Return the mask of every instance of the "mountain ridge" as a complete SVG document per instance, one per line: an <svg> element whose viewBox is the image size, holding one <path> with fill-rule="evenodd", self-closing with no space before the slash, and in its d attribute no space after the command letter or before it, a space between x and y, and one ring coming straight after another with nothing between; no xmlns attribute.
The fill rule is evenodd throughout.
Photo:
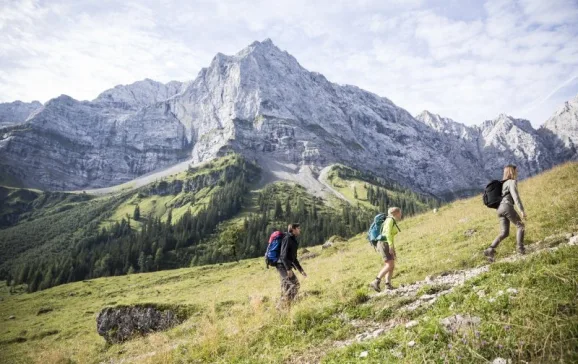
<svg viewBox="0 0 578 364"><path fill-rule="evenodd" d="M529 123L502 115L479 130L451 121L444 124L456 130L441 132L424 121L415 118L386 98L350 85L340 85L330 82L322 74L306 71L292 55L279 49L269 38L262 42L256 41L230 57L219 52L194 80L184 83L175 81L163 84L147 79L128 85L120 85L105 91L93 101L78 101L64 96L51 100L24 124L31 129L6 129L0 143L0 173L13 175L30 187L58 190L78 190L111 186L129 181L139 176L189 160L195 164L235 151L253 160L272 160L281 165L311 166L315 174L330 164L341 163L372 172L420 192L451 197L482 186L497 173L503 164L514 163L522 166L521 177L538 173L572 157L573 151L556 141L560 128L551 128L547 143L543 141L545 132L536 133ZM31 157L39 154L50 154L40 161ZM558 145L554 153L548 151L547 145Z"/></svg>

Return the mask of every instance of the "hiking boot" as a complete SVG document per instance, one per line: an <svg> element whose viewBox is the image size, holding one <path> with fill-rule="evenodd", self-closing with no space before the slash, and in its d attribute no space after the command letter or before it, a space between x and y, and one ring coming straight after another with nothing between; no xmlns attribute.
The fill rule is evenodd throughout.
<svg viewBox="0 0 578 364"><path fill-rule="evenodd" d="M369 286L375 290L376 292L380 292L381 291L380 286L380 280L375 279L375 280L370 283Z"/></svg>
<svg viewBox="0 0 578 364"><path fill-rule="evenodd" d="M491 247L484 250L484 254L488 259L490 262L494 262L495 251L493 247L492 249Z"/></svg>
<svg viewBox="0 0 578 364"><path fill-rule="evenodd" d="M520 255L524 255L526 254L526 250L525 247L519 247L518 246L517 251Z"/></svg>
<svg viewBox="0 0 578 364"><path fill-rule="evenodd" d="M386 283L385 286L386 289L389 290L393 290L395 289L391 283Z"/></svg>

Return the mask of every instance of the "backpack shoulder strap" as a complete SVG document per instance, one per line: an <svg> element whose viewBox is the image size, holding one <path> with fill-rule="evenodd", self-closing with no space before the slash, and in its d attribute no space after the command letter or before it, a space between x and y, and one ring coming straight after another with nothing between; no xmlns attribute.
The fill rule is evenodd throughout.
<svg viewBox="0 0 578 364"><path fill-rule="evenodd" d="M394 219L396 218L391 217L393 221L394 225L398 230L398 232L401 232L401 230L397 224L396 220Z"/></svg>
<svg viewBox="0 0 578 364"><path fill-rule="evenodd" d="M385 224L387 220L387 219L391 218L393 221L394 226L397 228L398 232L401 232L401 230L397 224L396 219L391 216L387 216L384 220L383 224Z"/></svg>

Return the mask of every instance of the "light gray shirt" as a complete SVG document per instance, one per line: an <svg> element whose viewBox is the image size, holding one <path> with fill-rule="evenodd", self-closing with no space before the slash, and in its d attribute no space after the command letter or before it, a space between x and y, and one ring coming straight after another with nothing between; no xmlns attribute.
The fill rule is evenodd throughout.
<svg viewBox="0 0 578 364"><path fill-rule="evenodd" d="M515 205L522 214L525 212L523 205L518 192L517 185L517 181L512 179L503 182L502 193L502 203L507 203L513 205L511 206Z"/></svg>

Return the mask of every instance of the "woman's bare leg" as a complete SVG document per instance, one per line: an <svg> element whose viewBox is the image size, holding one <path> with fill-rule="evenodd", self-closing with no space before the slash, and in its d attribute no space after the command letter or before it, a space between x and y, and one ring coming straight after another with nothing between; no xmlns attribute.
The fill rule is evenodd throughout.
<svg viewBox="0 0 578 364"><path fill-rule="evenodd" d="M391 260L387 262L386 266L388 269L386 273L385 274L385 280L386 284L391 284L391 280L395 266L395 261L393 260Z"/></svg>

